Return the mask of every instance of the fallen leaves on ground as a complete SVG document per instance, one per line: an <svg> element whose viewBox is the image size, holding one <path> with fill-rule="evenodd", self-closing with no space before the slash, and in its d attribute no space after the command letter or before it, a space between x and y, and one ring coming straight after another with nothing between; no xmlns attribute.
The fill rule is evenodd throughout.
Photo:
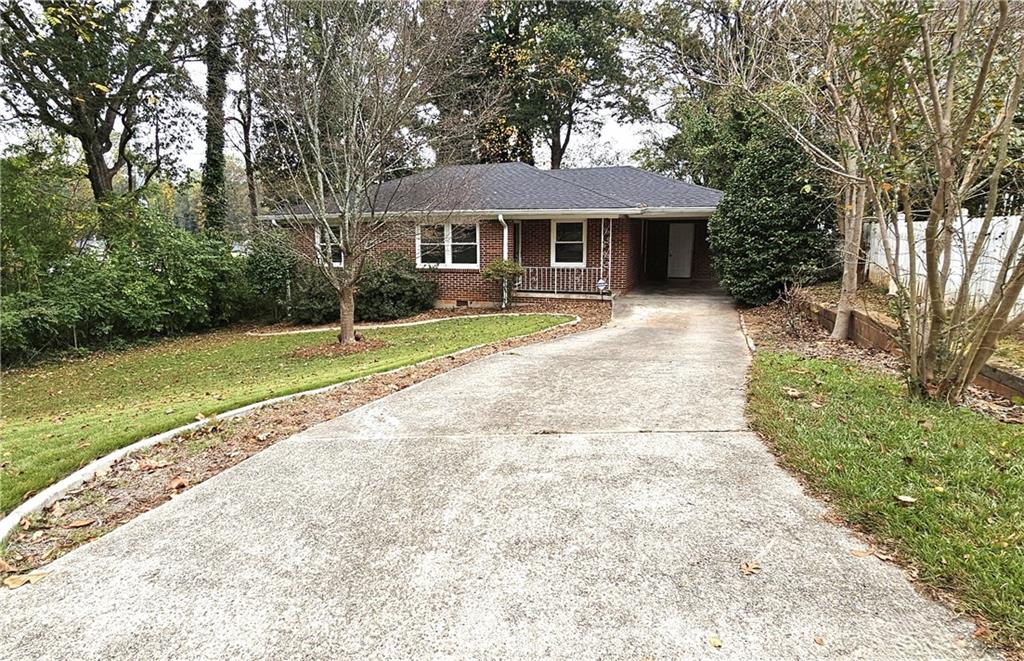
<svg viewBox="0 0 1024 661"><path fill-rule="evenodd" d="M1 558L0 559L0 573L10 573L16 571L14 567Z"/></svg>
<svg viewBox="0 0 1024 661"><path fill-rule="evenodd" d="M186 489L189 485L187 480L180 476L176 476L171 478L167 484L167 489L173 491L180 491Z"/></svg>
<svg viewBox="0 0 1024 661"><path fill-rule="evenodd" d="M168 460L161 460L141 459L137 465L137 470L148 472L169 466L172 462Z"/></svg>
<svg viewBox="0 0 1024 661"><path fill-rule="evenodd" d="M66 525L67 528L80 528L89 526L95 523L95 519L88 518L86 519L78 519L71 522Z"/></svg>
<svg viewBox="0 0 1024 661"><path fill-rule="evenodd" d="M721 639L717 635L713 635L708 638L708 644L713 647L717 649L721 648L723 643Z"/></svg>
<svg viewBox="0 0 1024 661"><path fill-rule="evenodd" d="M873 545L872 545L865 549L859 549L851 551L850 554L856 557L860 558L872 556L884 561L889 561L893 560L893 556L884 552Z"/></svg>
<svg viewBox="0 0 1024 661"><path fill-rule="evenodd" d="M126 457L96 474L94 478L63 498L79 517L92 517L104 523L87 529L91 536L83 539L81 530L69 529L48 510L39 517L24 518L21 529L12 534L2 556L16 565L15 571L28 571L138 516L275 443L315 424L332 419L367 403L488 355L598 327L609 321L609 304L574 301L559 301L516 307L521 312L577 315L582 319L578 325L552 328L527 337L506 339L454 356L449 356L389 373L376 374L365 380L351 382L331 391L269 406L232 421L219 424L211 418L206 426ZM166 477L169 473L185 482L184 488L171 488ZM145 470L142 466L158 465L165 470ZM201 448L197 450L189 441L201 439ZM441 310L427 315L432 318L445 316Z"/></svg>
<svg viewBox="0 0 1024 661"><path fill-rule="evenodd" d="M911 496L905 495L895 495L895 501L902 506L907 507L911 506L917 502L917 499Z"/></svg>
<svg viewBox="0 0 1024 661"><path fill-rule="evenodd" d="M818 645L824 645L824 641L823 637L819 636L815 636L814 638L814 642Z"/></svg>
<svg viewBox="0 0 1024 661"><path fill-rule="evenodd" d="M35 572L35 573L16 575L5 578L3 582L4 586L10 589L16 589L27 584L35 584L49 574L46 572Z"/></svg>
<svg viewBox="0 0 1024 661"><path fill-rule="evenodd" d="M759 573L762 569L759 563L752 560L741 563L740 568L741 572L746 576L755 575Z"/></svg>
<svg viewBox="0 0 1024 661"><path fill-rule="evenodd" d="M797 389L788 386L783 388L783 391L786 396L792 399L800 399L805 397L805 393Z"/></svg>

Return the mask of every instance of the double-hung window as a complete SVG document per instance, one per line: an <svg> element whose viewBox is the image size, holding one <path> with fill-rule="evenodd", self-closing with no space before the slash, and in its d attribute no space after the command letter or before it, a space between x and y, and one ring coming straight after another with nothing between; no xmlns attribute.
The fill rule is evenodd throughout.
<svg viewBox="0 0 1024 661"><path fill-rule="evenodd" d="M422 224L417 227L416 245L417 265L421 267L437 267L463 269L479 268L479 224L436 223L438 224Z"/></svg>
<svg viewBox="0 0 1024 661"><path fill-rule="evenodd" d="M326 261L329 257L332 266L339 268L344 267L344 255L340 244L341 234L340 227L330 227L329 229L318 225L315 230L317 249L321 258Z"/></svg>
<svg viewBox="0 0 1024 661"><path fill-rule="evenodd" d="M551 231L551 267L586 267L586 221L553 221Z"/></svg>

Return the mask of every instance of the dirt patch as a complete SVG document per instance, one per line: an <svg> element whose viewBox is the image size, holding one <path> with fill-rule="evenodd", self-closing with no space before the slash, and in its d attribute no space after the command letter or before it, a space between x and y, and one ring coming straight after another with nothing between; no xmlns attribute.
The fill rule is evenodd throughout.
<svg viewBox="0 0 1024 661"><path fill-rule="evenodd" d="M765 306L744 310L742 315L746 329L757 347L775 351L786 351L809 357L828 359L842 359L891 374L902 375L905 365L899 355L880 350L860 347L852 342L839 342L831 340L828 333L821 325L805 316L794 303L777 301ZM1002 422L1024 424L1024 406L1018 405L988 390L971 386L964 404L975 411L994 418Z"/></svg>
<svg viewBox="0 0 1024 661"><path fill-rule="evenodd" d="M493 353L599 327L610 319L611 306L604 302L550 301L515 308L522 311L578 315L581 321L577 325L557 327L527 337L504 340L453 356L438 358L423 364L349 383L326 393L304 397L263 408L247 416L227 421L211 420L208 426L130 455L52 504L48 509L25 518L0 555L0 574L5 575L32 570L144 513L273 444L315 424L330 420L369 402Z"/></svg>
<svg viewBox="0 0 1024 661"><path fill-rule="evenodd" d="M364 338L356 342L344 344L334 341L323 344L300 348L288 354L292 358L308 359L317 358L341 357L384 348L388 344L382 340Z"/></svg>

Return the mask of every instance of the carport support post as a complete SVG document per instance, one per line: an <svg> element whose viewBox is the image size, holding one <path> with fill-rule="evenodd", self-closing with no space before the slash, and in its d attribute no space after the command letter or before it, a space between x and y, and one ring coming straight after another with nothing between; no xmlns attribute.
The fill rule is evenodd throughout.
<svg viewBox="0 0 1024 661"><path fill-rule="evenodd" d="M508 223L503 219L503 214L499 213L496 218L502 227L502 260L508 262L509 244ZM501 305L502 309L507 309L510 302L510 297L509 286L503 278L501 287L502 303Z"/></svg>

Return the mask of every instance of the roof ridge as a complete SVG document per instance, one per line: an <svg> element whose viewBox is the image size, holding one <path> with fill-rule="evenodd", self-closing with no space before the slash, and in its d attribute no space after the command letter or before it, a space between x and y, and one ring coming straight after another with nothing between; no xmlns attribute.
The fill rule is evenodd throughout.
<svg viewBox="0 0 1024 661"><path fill-rule="evenodd" d="M617 167L625 167L647 175L656 177L674 183L680 183L689 186L702 189L716 193L721 193L722 191L713 188L671 177L665 175L657 172L653 172L633 165L626 165L624 166L614 166Z"/></svg>
<svg viewBox="0 0 1024 661"><path fill-rule="evenodd" d="M559 171L555 169L544 170L537 168L538 172L542 173L562 183L568 184L577 188L600 196L606 199L616 203L622 208L632 208L635 206L628 201L624 200L601 191L596 190L559 176L555 173ZM585 169L594 169L592 168L582 168Z"/></svg>

